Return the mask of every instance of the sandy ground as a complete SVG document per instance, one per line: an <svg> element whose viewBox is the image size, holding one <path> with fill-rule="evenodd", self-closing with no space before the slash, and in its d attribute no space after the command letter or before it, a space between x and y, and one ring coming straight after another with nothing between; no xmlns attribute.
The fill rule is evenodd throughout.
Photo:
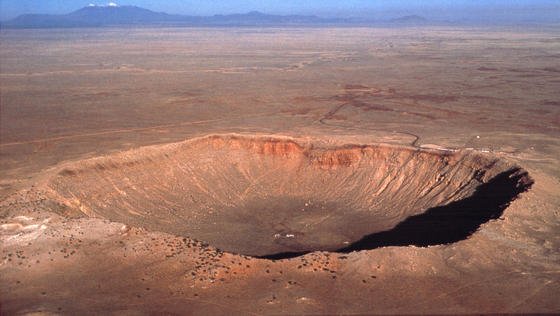
<svg viewBox="0 0 560 316"><path fill-rule="evenodd" d="M2 30L0 34L0 142L1 230L0 301L2 314L42 313L47 314L258 314L493 313L559 313L560 271L560 36L557 28L492 29L421 28L379 29L359 28L217 29L189 29ZM216 133L281 135L329 143L356 144L384 143L428 148L471 149L525 168L535 182L529 191L521 194L498 219L487 222L469 238L452 244L426 247L386 247L346 254L318 252L287 260L272 261L219 252L212 247L187 238L108 221L102 218L89 218L46 197L39 185L52 168L94 157L114 154L143 146L172 143Z"/></svg>

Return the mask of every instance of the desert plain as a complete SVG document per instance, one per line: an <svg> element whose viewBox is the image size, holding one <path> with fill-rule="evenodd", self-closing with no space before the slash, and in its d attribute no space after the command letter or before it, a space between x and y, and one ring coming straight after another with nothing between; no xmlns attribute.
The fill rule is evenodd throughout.
<svg viewBox="0 0 560 316"><path fill-rule="evenodd" d="M202 314L417 314L560 313L560 34L557 27L424 27L384 28L334 27L240 28L131 28L0 30L0 221L1 227L0 314L119 314Z"/></svg>

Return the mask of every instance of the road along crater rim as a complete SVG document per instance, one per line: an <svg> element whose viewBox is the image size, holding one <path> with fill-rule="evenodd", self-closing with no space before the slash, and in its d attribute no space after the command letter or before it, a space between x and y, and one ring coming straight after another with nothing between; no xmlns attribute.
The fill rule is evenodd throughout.
<svg viewBox="0 0 560 316"><path fill-rule="evenodd" d="M452 243L467 238L485 222L500 217L511 201L533 184L526 171L495 156L470 150L439 150L384 144L353 144L331 145L323 141L291 137L226 134L205 136L171 144L149 146L100 157L64 163L46 172L40 185L47 190L50 199L65 207L55 210L63 215L102 218L132 226L193 238L227 252L271 259L284 259L315 251L349 252L387 246L423 246Z"/></svg>

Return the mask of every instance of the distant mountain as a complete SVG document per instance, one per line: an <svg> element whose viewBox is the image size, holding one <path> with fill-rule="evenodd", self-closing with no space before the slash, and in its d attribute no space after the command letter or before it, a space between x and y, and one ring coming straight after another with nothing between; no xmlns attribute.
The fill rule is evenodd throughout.
<svg viewBox="0 0 560 316"><path fill-rule="evenodd" d="M182 17L178 15L172 15L165 13L161 13L134 6L88 6L68 14L59 16L62 19L76 21L82 21L89 24L112 25L152 23L153 22L180 21Z"/></svg>
<svg viewBox="0 0 560 316"><path fill-rule="evenodd" d="M393 23L406 24L425 24L429 22L426 18L416 15L408 15L401 17L392 19L389 21Z"/></svg>
<svg viewBox="0 0 560 316"><path fill-rule="evenodd" d="M245 14L217 15L204 18L204 22L215 24L311 24L316 23L318 24L341 21L337 19L325 19L310 15L273 15L262 13L257 11L253 11Z"/></svg>
<svg viewBox="0 0 560 316"><path fill-rule="evenodd" d="M176 26L255 26L308 25L374 25L379 22L364 19L321 18L311 15L273 15L254 11L243 14L217 15L211 16L194 16L176 15L153 11L135 6L119 6L115 5L103 6L91 5L64 15L26 14L0 24L1 28L57 28L80 27L125 26L163 25ZM426 24L427 20L418 16L406 16L388 21L397 24Z"/></svg>
<svg viewBox="0 0 560 316"><path fill-rule="evenodd" d="M189 17L156 12L146 9L134 6L88 6L68 14L60 15L29 14L21 15L14 19L2 23L2 27L15 28L46 28L69 27L87 27L100 26L123 25L134 25L181 22Z"/></svg>

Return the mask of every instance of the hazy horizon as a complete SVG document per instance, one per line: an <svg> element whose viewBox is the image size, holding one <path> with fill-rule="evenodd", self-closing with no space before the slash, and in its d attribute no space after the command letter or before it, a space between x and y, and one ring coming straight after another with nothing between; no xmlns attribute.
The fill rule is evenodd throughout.
<svg viewBox="0 0 560 316"><path fill-rule="evenodd" d="M270 14L302 14L315 15L323 17L349 17L388 18L406 15L420 15L433 20L463 20L476 22L485 21L509 21L558 22L560 14L560 1L538 0L534 1L522 0L512 1L494 0L484 1L476 0L472 1L462 0L457 1L443 0L412 1L398 0L380 0L376 1L352 0L342 2L330 0L319 1L315 0L303 2L293 0L279 1L264 0L204 1L190 1L168 0L163 1L131 0L113 1L119 5L133 5L159 12L187 15L206 15L244 13L251 11L259 11ZM0 0L0 20L12 19L22 14L65 14L92 4L101 5L106 5L110 2L58 0L47 0L39 2L30 0Z"/></svg>

